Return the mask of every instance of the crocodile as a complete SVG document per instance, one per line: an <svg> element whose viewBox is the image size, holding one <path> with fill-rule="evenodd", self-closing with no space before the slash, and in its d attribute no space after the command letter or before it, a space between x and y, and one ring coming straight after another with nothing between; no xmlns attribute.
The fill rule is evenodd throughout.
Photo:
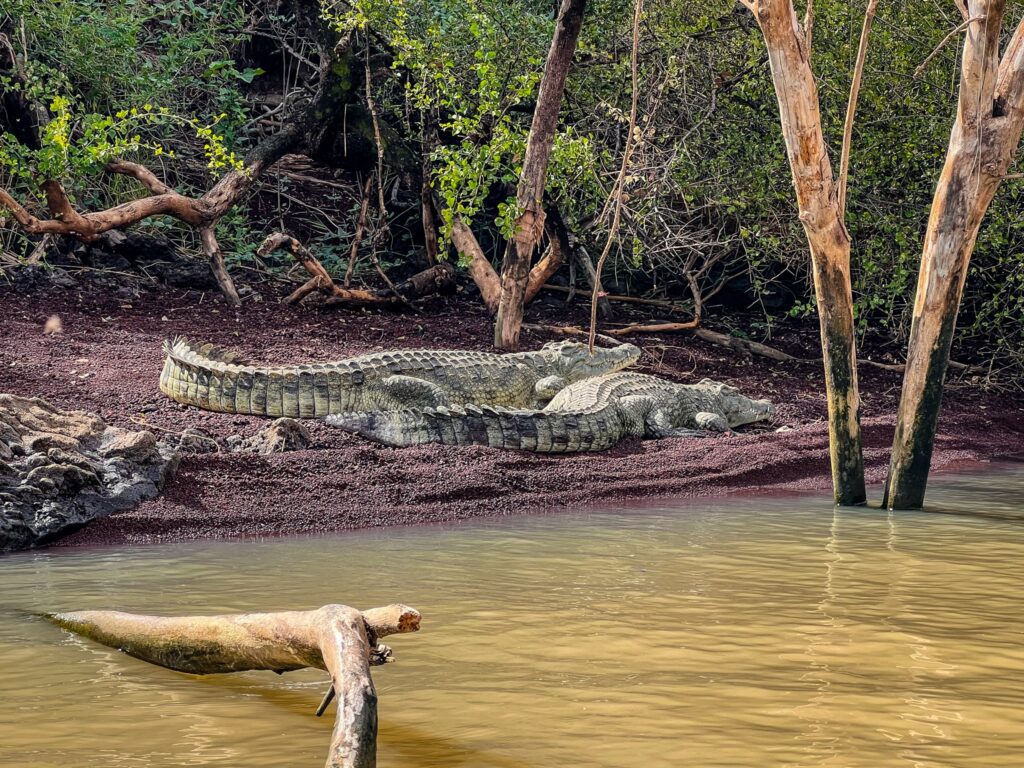
<svg viewBox="0 0 1024 768"><path fill-rule="evenodd" d="M223 348L179 338L165 343L166 358L160 381L160 391L179 402L214 411L275 417L322 418L336 413L468 405L472 404L499 407L541 407L566 386L583 379L618 371L634 363L642 352L632 344L596 349L592 355L586 344L570 341L553 342L536 351L503 354L469 351L431 350L407 350L372 353L335 362L277 367L259 367L243 364L237 356Z"/></svg>
<svg viewBox="0 0 1024 768"><path fill-rule="evenodd" d="M707 379L693 385L678 384L649 375L625 372L581 380L560 390L543 409L506 408L471 404L384 412L334 414L326 419L328 424L372 440L397 447L434 443L459 446L474 445L547 453L560 453L607 450L626 437L700 437L715 433L726 433L736 427L771 418L775 409L769 401L747 398L734 387Z"/></svg>

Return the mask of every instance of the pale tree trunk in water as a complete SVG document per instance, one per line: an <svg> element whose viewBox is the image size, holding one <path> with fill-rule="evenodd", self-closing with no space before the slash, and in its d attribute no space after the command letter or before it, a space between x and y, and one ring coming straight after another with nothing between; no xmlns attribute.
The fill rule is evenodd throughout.
<svg viewBox="0 0 1024 768"><path fill-rule="evenodd" d="M390 660L390 649L377 643L384 636L419 631L421 617L418 611L400 603L361 612L346 605L328 605L314 611L179 617L161 617L109 611L86 611L48 615L49 620L64 628L142 660L174 670L199 675L270 669L279 673L311 667L325 670L331 675L331 698L325 698L317 715L321 714L332 698L338 698L336 720L325 768L376 768L377 698L369 667Z"/></svg>
<svg viewBox="0 0 1024 768"><path fill-rule="evenodd" d="M495 329L495 347L506 350L516 350L518 344L532 259L544 230L544 215L542 201L565 83L575 50L581 27L586 0L563 0L560 10L552 43L545 66L524 158L523 168L517 192L517 204L519 211L515 235L506 252L501 271L501 289Z"/></svg>
<svg viewBox="0 0 1024 768"><path fill-rule="evenodd" d="M891 463L883 504L886 508L909 509L922 507L923 503L945 376L964 281L980 224L1000 182L1011 162L1024 126L1024 19L1020 22L1000 62L999 39L1006 0L968 0L957 117L951 133L945 164L936 189L925 238Z"/></svg>
<svg viewBox="0 0 1024 768"><path fill-rule="evenodd" d="M850 267L851 241L844 224L837 187L822 132L818 97L805 37L790 0L742 0L754 14L765 38L798 205L800 218L809 242L824 358L829 420L831 464L835 502L844 505L861 505L866 499L859 416L860 404L857 379Z"/></svg>

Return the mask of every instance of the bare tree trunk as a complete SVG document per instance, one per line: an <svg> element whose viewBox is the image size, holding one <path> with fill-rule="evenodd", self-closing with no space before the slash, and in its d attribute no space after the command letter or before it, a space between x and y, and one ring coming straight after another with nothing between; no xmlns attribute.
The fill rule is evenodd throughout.
<svg viewBox="0 0 1024 768"><path fill-rule="evenodd" d="M428 108L422 112L421 147L421 216L424 238L425 254L427 266L431 266L437 263L439 258L439 239L436 221L437 217L434 201L434 195L431 183L431 154L434 150L437 141L436 136L436 125L432 114Z"/></svg>
<svg viewBox="0 0 1024 768"><path fill-rule="evenodd" d="M378 647L378 640L386 635L418 631L421 617L417 610L397 604L362 612L344 605L329 605L313 611L212 616L162 617L107 611L86 611L52 615L47 618L60 626L145 661L179 671L200 675L255 670L290 671L310 667L326 670L331 676L332 688L339 697L335 726L326 768L372 768L376 765L377 699L369 667L390 655L389 649Z"/></svg>
<svg viewBox="0 0 1024 768"><path fill-rule="evenodd" d="M1024 126L1024 19L1020 22L1000 62L999 43L1005 0L969 0L956 123L953 127L946 158L933 201L925 237L902 392L891 461L883 503L886 508L912 509L923 505L944 382L960 299L975 241L985 213L1012 159Z"/></svg>
<svg viewBox="0 0 1024 768"><path fill-rule="evenodd" d="M586 0L563 0L545 67L525 153L523 167L517 192L518 216L515 235L506 252L501 271L501 295L499 300L495 330L495 346L504 350L517 350L532 257L544 231L543 193L565 84L581 28Z"/></svg>
<svg viewBox="0 0 1024 768"><path fill-rule="evenodd" d="M835 503L845 505L858 505L866 502L859 415L860 401L858 394L850 269L851 244L838 202L838 193L822 132L819 103L805 38L790 0L742 0L755 15L766 42L779 107L781 124L797 197L800 218L809 242L824 358L829 417L830 449Z"/></svg>

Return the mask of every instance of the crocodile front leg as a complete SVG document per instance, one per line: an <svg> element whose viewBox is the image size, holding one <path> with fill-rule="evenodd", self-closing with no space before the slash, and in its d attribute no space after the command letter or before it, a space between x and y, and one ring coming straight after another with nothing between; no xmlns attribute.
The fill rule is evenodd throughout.
<svg viewBox="0 0 1024 768"><path fill-rule="evenodd" d="M694 417L693 420L697 428L703 430L711 432L726 433L730 431L730 427L727 419L721 414L710 412L697 412Z"/></svg>
<svg viewBox="0 0 1024 768"><path fill-rule="evenodd" d="M663 407L654 407L645 419L645 436L655 439L672 438L703 438L709 436L709 432L704 430L678 426L675 423L671 410Z"/></svg>
<svg viewBox="0 0 1024 768"><path fill-rule="evenodd" d="M368 386L364 393L363 411L391 411L448 406L450 402L447 393L438 385L423 379L404 375L392 375Z"/></svg>
<svg viewBox="0 0 1024 768"><path fill-rule="evenodd" d="M549 402L563 389L568 385L567 380L560 376L551 375L540 379L534 386L533 394L536 400L535 406L539 407L543 407Z"/></svg>

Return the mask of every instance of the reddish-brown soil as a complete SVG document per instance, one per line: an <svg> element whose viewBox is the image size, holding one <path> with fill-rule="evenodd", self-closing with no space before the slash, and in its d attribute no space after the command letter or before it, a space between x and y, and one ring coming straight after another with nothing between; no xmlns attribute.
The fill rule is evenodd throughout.
<svg viewBox="0 0 1024 768"><path fill-rule="evenodd" d="M447 520L670 497L708 495L761 488L800 490L829 488L825 403L819 366L744 359L732 351L680 335L633 337L645 349L641 370L690 383L706 376L733 383L749 394L772 399L779 407L774 423L748 433L724 438L626 442L606 453L549 457L480 448L424 447L395 451L312 422L313 449L267 457L226 453L186 456L161 498L94 523L62 542L67 545L327 531L358 527ZM333 359L370 351L396 347L489 348L490 321L471 299L436 299L423 314L326 310L284 306L264 287L265 300L235 312L214 295L165 290L118 301L107 294L45 288L26 296L0 290L0 392L42 397L61 407L94 410L115 426L177 431L194 426L216 437L253 434L266 424L264 419L203 412L171 402L157 390L163 339L179 334L231 346L255 361L283 363ZM943 469L960 462L1024 457L1024 404L1017 396L986 393L970 382L952 382L948 387L932 468ZM898 374L868 367L862 371L863 427L869 481L883 480L899 388ZM814 348L816 328L801 325L776 336L774 343L806 357ZM531 319L577 320L560 304L531 307ZM63 333L44 336L43 326L50 315L60 315ZM535 347L552 338L542 333L525 333L524 346Z"/></svg>

